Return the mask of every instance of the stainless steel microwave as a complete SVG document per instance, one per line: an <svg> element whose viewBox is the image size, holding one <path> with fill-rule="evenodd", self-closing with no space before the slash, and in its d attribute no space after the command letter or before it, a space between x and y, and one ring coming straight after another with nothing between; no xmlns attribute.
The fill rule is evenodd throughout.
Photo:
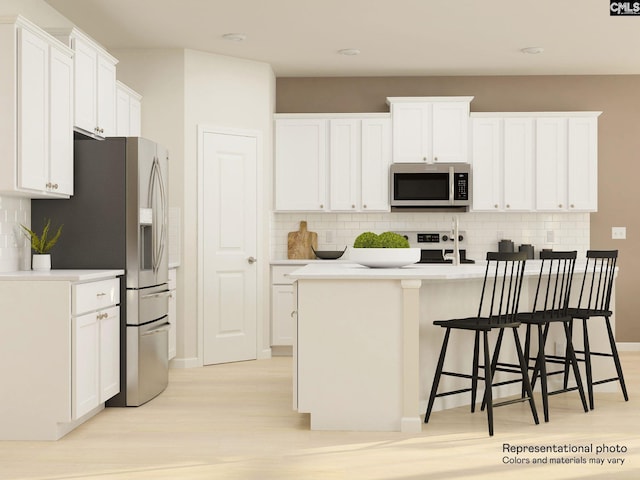
<svg viewBox="0 0 640 480"><path fill-rule="evenodd" d="M463 163L440 163L436 164L414 163L393 163L390 168L390 204L393 210L425 209L466 211L472 203L471 169L469 164Z"/></svg>

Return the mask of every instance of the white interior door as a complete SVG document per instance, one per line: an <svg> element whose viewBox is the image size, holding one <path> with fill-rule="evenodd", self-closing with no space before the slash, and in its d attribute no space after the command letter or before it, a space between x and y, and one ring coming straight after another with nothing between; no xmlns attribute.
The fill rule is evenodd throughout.
<svg viewBox="0 0 640 480"><path fill-rule="evenodd" d="M257 267L255 263L257 244L257 194L257 137L201 130L202 162L202 211L200 217L202 221L202 269L203 361L204 365L247 360L257 358L256 332L257 328Z"/></svg>

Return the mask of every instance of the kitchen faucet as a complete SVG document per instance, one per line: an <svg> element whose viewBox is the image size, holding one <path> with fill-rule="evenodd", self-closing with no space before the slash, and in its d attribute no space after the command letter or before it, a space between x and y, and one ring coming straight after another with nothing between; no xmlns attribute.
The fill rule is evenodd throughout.
<svg viewBox="0 0 640 480"><path fill-rule="evenodd" d="M457 216L453 216L452 220L451 235L454 241L454 246L453 253L447 253L442 256L446 260L452 260L452 265L460 265L459 237L459 220Z"/></svg>

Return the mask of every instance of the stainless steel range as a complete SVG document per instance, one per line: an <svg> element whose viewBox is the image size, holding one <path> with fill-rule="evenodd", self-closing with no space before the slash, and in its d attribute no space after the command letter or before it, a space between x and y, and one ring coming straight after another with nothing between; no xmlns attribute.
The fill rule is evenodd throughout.
<svg viewBox="0 0 640 480"><path fill-rule="evenodd" d="M397 233L407 238L411 247L421 249L421 258L419 263L453 263L453 259L444 257L454 253L455 239L451 231L398 231ZM467 246L466 232L458 231L458 240L460 259L460 263L470 264L476 261L466 258L466 244Z"/></svg>

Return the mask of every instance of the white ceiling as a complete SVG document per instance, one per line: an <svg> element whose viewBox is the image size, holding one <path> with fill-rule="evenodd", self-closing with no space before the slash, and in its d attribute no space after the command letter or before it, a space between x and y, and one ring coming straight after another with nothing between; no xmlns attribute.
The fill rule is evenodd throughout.
<svg viewBox="0 0 640 480"><path fill-rule="evenodd" d="M640 16L611 17L607 0L81 0L45 0L53 7L109 49L134 48L188 48L270 63L277 76L528 75L595 74L640 74ZM247 39L242 43L223 40L221 34L246 33ZM524 55L519 49L532 46L544 48L544 54ZM359 56L340 56L337 51L345 48L361 49Z"/></svg>

